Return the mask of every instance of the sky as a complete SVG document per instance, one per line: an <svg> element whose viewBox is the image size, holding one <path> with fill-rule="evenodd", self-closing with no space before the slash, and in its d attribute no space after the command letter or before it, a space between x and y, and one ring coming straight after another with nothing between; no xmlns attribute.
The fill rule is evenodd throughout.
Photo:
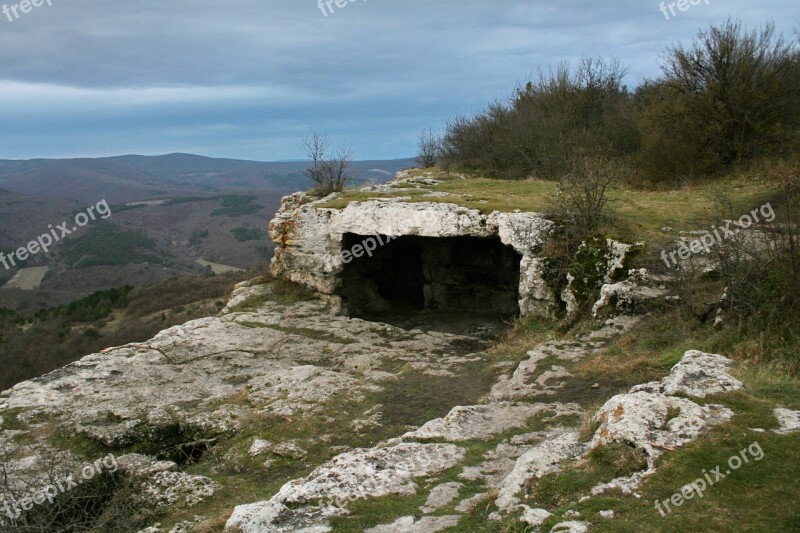
<svg viewBox="0 0 800 533"><path fill-rule="evenodd" d="M390 159L414 156L419 132L429 127L439 131L454 117L473 114L494 100L503 100L540 69L566 61L575 64L583 55L617 58L628 71L626 82L630 87L659 74L659 60L671 44L690 42L700 29L724 22L730 15L754 29L771 20L788 39L800 21L800 3L796 0L698 0L684 11L661 13L660 1L412 0L342 0L320 7L317 0L35 0L37 7L14 0L0 0L5 13L0 14L0 159L96 157L134 153L148 155L182 152L209 156L266 161L302 158L301 139L313 132L325 132L334 144L350 144L357 159Z"/></svg>

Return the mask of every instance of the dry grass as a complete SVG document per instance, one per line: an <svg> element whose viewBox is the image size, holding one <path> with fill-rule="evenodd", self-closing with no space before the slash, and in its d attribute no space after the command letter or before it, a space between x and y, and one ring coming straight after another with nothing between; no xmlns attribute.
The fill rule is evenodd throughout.
<svg viewBox="0 0 800 533"><path fill-rule="evenodd" d="M770 165L766 164L733 172L714 181L703 182L667 190L643 190L635 185L620 183L608 194L618 215L618 230L621 236L649 241L665 237L662 228L667 227L686 231L704 228L711 215L713 205L712 198L718 190L725 190L735 203L745 205L758 205L775 193L775 179L785 168L779 164ZM351 203L384 198L410 197L409 203L425 202L454 203L489 214L494 211L507 212L518 210L525 212L548 212L551 198L556 189L556 182L535 179L519 180L502 180L473 176L451 175L439 170L414 171L412 175L431 175L441 181L431 190L461 196L429 197L421 190L404 187L393 193L368 193L357 190L349 190L323 204L325 208L342 209Z"/></svg>

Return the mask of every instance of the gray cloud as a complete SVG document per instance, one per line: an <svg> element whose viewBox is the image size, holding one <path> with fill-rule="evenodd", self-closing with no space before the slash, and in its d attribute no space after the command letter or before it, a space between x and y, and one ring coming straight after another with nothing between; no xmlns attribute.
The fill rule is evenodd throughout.
<svg viewBox="0 0 800 533"><path fill-rule="evenodd" d="M787 35L799 18L795 0L781 0L759 3L715 0L695 6L668 22L659 11L659 2L595 2L574 0L561 2L442 0L358 0L324 18L315 0L189 0L118 2L91 0L53 0L11 22L0 15L0 157L9 158L109 155L128 152L151 153L190 151L207 155L264 159L296 157L299 137L314 129L327 130L332 136L349 140L362 158L402 157L413 154L417 130L429 126L438 127L457 114L474 112L490 101L507 95L538 68L564 60L576 61L582 54L616 56L629 68L629 84L657 74L657 56L672 42L689 40L699 28L723 21L732 13L754 27L773 19Z"/></svg>

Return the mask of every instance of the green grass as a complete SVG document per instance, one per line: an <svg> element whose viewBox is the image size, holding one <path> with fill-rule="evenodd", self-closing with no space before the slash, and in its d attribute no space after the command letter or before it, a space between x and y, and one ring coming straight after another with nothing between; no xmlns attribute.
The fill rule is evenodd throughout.
<svg viewBox="0 0 800 533"><path fill-rule="evenodd" d="M611 492L583 503L577 503L578 493L566 496L561 507L548 507L557 515L545 524L545 529L563 519L563 513L569 508L575 510L594 524L594 531L622 532L645 531L784 531L797 530L800 520L797 504L800 500L800 488L795 482L800 472L800 464L795 457L800 435L781 436L771 433L759 434L749 431L748 427L758 414L763 427L768 412L756 401L740 398L735 403L744 411L731 422L718 427L696 441L674 452L666 454L659 460L657 473L646 480L640 490L641 498ZM720 464L726 472L728 458L755 443L765 452L762 461L753 460L707 489L703 498L690 499L663 517L654 505L656 501L663 501ZM568 487L570 479L580 479L581 473L570 469L558 476L557 486ZM616 517L608 520L600 518L597 513L605 509L614 509ZM573 488L586 488L584 484Z"/></svg>
<svg viewBox="0 0 800 533"><path fill-rule="evenodd" d="M525 492L536 506L550 510L567 507L576 504L581 496L588 494L592 487L618 477L630 475L637 471L645 469L647 465L642 454L632 447L622 444L614 444L598 448L589 453L585 459L577 460L567 464L563 472L545 475L541 478L531 480L525 488Z"/></svg>
<svg viewBox="0 0 800 533"><path fill-rule="evenodd" d="M712 197L718 191L725 191L735 203L754 207L769 199L775 190L773 177L754 172L734 174L716 180L670 190L647 190L621 185L610 193L611 202L619 216L618 233L631 239L648 241L665 237L662 228L669 227L679 230L692 230L708 228L713 204ZM432 187L432 191L449 193L462 196L428 197L425 190L402 187L395 193L373 193L349 190L322 204L323 208L341 209L353 202L362 202L375 199L411 196L409 203L425 202L453 203L489 214L494 211L507 212L518 210L525 212L548 212L550 205L549 197L556 192L556 182L532 179L524 180L503 180L472 176L468 177L450 176L443 172L429 170L440 183ZM411 175L422 175L421 170Z"/></svg>
<svg viewBox="0 0 800 533"><path fill-rule="evenodd" d="M281 304L288 305L301 301L309 301L314 299L313 292L303 286L287 281L280 279L275 279L269 274L258 279L255 283L258 284L269 285L271 290L265 293L251 296L247 298L233 309L234 312L251 312L256 311L268 301L273 301Z"/></svg>
<svg viewBox="0 0 800 533"><path fill-rule="evenodd" d="M768 431L778 426L772 411L777 405L800 410L800 380L774 367L741 359L732 372L745 383L745 391L708 398L700 403L721 403L732 409L735 415L732 421L716 427L689 445L663 455L658 461L656 474L646 479L637 498L613 491L580 504L579 500L592 486L630 472L636 457L621 462L613 459L600 461L590 455L589 461L570 463L564 471L533 482L530 487L532 496L525 504L547 509L556 515L544 524L543 531L568 518L563 515L568 509L582 513L579 519L592 522L594 531L622 532L720 531L788 531L800 528L800 488L795 481L800 472L796 451L800 442L800 434L781 436ZM564 364L580 379L625 391L632 385L662 378L689 348L736 357L736 353L714 349L722 345L729 346L730 330L716 331L710 326L687 320L676 310L665 310L647 318L631 332L619 338L601 352L577 362ZM661 516L653 504L657 500L663 501L702 475L703 469L709 471L754 442L759 442L766 458L746 465L707 490L703 499L690 500L666 516ZM597 512L610 509L616 510L614 519L602 519ZM750 428L764 428L768 433L754 433ZM583 437L588 438L592 432L585 430ZM601 450L595 453L608 454L609 450ZM504 531L499 524L493 531Z"/></svg>

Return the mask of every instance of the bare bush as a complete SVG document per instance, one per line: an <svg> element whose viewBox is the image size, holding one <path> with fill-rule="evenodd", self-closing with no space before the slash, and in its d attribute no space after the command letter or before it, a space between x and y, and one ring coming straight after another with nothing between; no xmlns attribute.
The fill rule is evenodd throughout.
<svg viewBox="0 0 800 533"><path fill-rule="evenodd" d="M800 374L800 361L796 349L800 336L796 326L800 319L800 238L797 221L798 195L800 191L800 171L796 167L785 172L782 191L758 208L759 221L748 228L750 221L741 226L738 221L744 219L754 206L735 204L724 191L714 195L715 214L710 221L713 229L728 228L725 239L713 248L713 255L693 257L681 263L681 267L675 271L676 283L686 315L705 321L713 321L716 329L725 329L729 344L718 349L736 349L740 355L758 361L776 363L795 375Z"/></svg>
<svg viewBox="0 0 800 533"><path fill-rule="evenodd" d="M37 454L36 468L23 468L19 460L20 454L28 456L36 451L19 449L12 451L5 449L0 451L0 527L5 531L40 533L56 531L90 531L107 530L112 525L114 531L133 531L140 529L142 514L130 504L130 483L116 472L103 471L89 479L81 479L81 465L67 453L54 451L50 454ZM71 485L67 479L73 480Z"/></svg>
<svg viewBox="0 0 800 533"><path fill-rule="evenodd" d="M331 143L325 134L315 133L308 137L303 137L302 146L311 164L303 173L316 184L315 191L322 195L326 195L343 190L347 182L351 180L352 156L352 149L348 146L344 146L334 155L330 156Z"/></svg>
<svg viewBox="0 0 800 533"><path fill-rule="evenodd" d="M609 161L603 158L581 157L575 160L572 165L572 171L561 179L557 185L555 194L551 197L550 202L554 215L568 227L570 231L583 237L592 235L611 219L612 213L610 209L608 192L618 175Z"/></svg>
<svg viewBox="0 0 800 533"><path fill-rule="evenodd" d="M571 288L579 299L580 312L585 312L589 303L596 300L596 293L601 286L602 270L597 267L604 259L606 251L606 240L602 233L613 221L614 215L608 194L609 190L618 178L618 168L605 159L585 156L575 159L572 164L572 171L561 179L555 192L550 199L550 206L553 217L558 223L557 237L549 240L543 254L547 259L545 275L551 287L559 294L566 287L570 276L576 284ZM574 321L579 317L578 313L569 318Z"/></svg>
<svg viewBox="0 0 800 533"><path fill-rule="evenodd" d="M419 138L418 147L419 152L417 159L418 164L424 168L430 168L435 166L441 155L442 149L442 138L431 129L421 131Z"/></svg>

